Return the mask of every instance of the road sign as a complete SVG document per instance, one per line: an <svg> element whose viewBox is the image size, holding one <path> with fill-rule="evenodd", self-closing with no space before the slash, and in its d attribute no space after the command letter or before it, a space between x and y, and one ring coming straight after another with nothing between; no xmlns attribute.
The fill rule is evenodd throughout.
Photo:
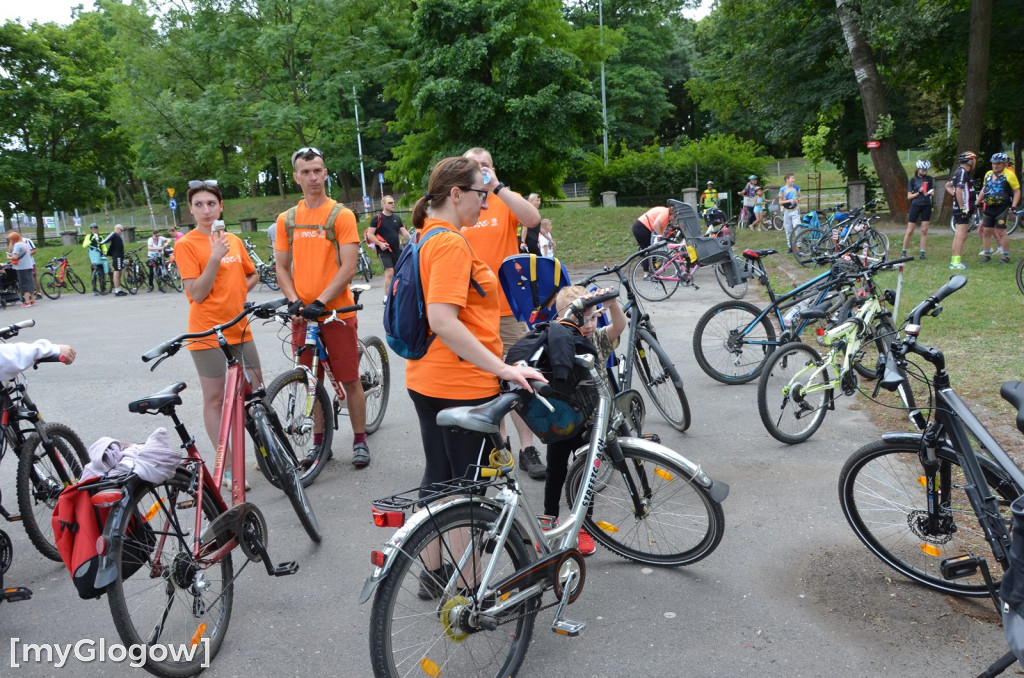
<svg viewBox="0 0 1024 678"><path fill-rule="evenodd" d="M370 196L366 195L363 196L363 201L364 207L368 210L370 209L371 205L371 200Z"/></svg>
<svg viewBox="0 0 1024 678"><path fill-rule="evenodd" d="M868 149L873 149L878 148L881 146L881 142L876 140L869 140L866 145Z"/></svg>
<svg viewBox="0 0 1024 678"><path fill-rule="evenodd" d="M168 205L171 210L175 210L177 207L176 199L175 201L172 197L172 199L170 199Z"/></svg>
<svg viewBox="0 0 1024 678"><path fill-rule="evenodd" d="M379 182L382 186L385 182L385 178L384 173L379 173Z"/></svg>
<svg viewBox="0 0 1024 678"><path fill-rule="evenodd" d="M167 190L169 197L173 199L173 198L175 194L175 189L172 187L168 187Z"/></svg>

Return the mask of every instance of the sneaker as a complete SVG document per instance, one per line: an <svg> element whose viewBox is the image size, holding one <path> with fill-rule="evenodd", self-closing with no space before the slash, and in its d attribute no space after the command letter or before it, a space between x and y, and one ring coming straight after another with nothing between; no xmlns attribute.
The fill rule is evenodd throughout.
<svg viewBox="0 0 1024 678"><path fill-rule="evenodd" d="M35 295L35 299L40 300L41 300L43 296L42 294L37 292Z"/></svg>
<svg viewBox="0 0 1024 678"><path fill-rule="evenodd" d="M979 257L989 257L994 253L990 250L986 249L981 251L978 254Z"/></svg>
<svg viewBox="0 0 1024 678"><path fill-rule="evenodd" d="M1008 253L1006 253L1000 258L999 263L1002 264L1007 264L1011 263L1010 257Z"/></svg>
<svg viewBox="0 0 1024 678"><path fill-rule="evenodd" d="M968 270L968 266L962 263L950 264L949 267L950 270Z"/></svg>
<svg viewBox="0 0 1024 678"><path fill-rule="evenodd" d="M593 539L585 529L580 529L578 536L578 549L582 555L587 556L591 555L596 552L596 547Z"/></svg>
<svg viewBox="0 0 1024 678"><path fill-rule="evenodd" d="M20 305L21 308L26 308L32 306L32 304L30 303L25 302Z"/></svg>
<svg viewBox="0 0 1024 678"><path fill-rule="evenodd" d="M120 290L114 293L114 295L118 297L122 297L129 296L129 295L126 291Z"/></svg>
<svg viewBox="0 0 1024 678"><path fill-rule="evenodd" d="M358 442L353 445L352 465L358 468L365 468L370 462L370 454L368 446L365 442Z"/></svg>
<svg viewBox="0 0 1024 678"><path fill-rule="evenodd" d="M94 290L93 292L93 296L100 296L98 291Z"/></svg>
<svg viewBox="0 0 1024 678"><path fill-rule="evenodd" d="M901 257L906 257L907 255L907 251L908 250L904 249L902 250L901 251Z"/></svg>
<svg viewBox="0 0 1024 678"><path fill-rule="evenodd" d="M450 563L443 563L441 567L437 570L430 570L424 569L419 575L419 579L420 583L417 595L420 599L426 601L440 598L444 592L445 587L454 572L454 566Z"/></svg>
<svg viewBox="0 0 1024 678"><path fill-rule="evenodd" d="M149 286L147 290L147 293L150 293L154 291L154 287L153 286Z"/></svg>
<svg viewBox="0 0 1024 678"><path fill-rule="evenodd" d="M994 255L1006 255L1010 254L1008 252L1004 252L1001 246L995 250Z"/></svg>
<svg viewBox="0 0 1024 678"><path fill-rule="evenodd" d="M979 262L983 264L991 261L991 256L986 255L980 257Z"/></svg>
<svg viewBox="0 0 1024 678"><path fill-rule="evenodd" d="M546 465L541 462L538 450L534 446L530 446L520 451L520 465L533 480L542 480L546 478L547 472Z"/></svg>
<svg viewBox="0 0 1024 678"><path fill-rule="evenodd" d="M926 252L922 250L919 254L919 260L923 261L926 260Z"/></svg>

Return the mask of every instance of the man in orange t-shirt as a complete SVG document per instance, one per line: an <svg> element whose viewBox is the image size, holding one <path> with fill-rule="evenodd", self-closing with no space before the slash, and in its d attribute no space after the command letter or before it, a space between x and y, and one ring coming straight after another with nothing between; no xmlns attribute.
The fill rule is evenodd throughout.
<svg viewBox="0 0 1024 678"><path fill-rule="evenodd" d="M328 312L354 303L349 285L356 272L359 237L354 212L344 207L334 220L335 243L327 237L327 221L336 203L325 195L327 171L322 153L316 148L304 147L292 155L293 178L303 191L303 199L297 204L291 243L288 236L285 213L279 214L274 242L279 285L290 302L289 309L294 318L316 319ZM344 389L354 437L352 462L358 469L367 466L370 461L365 429L365 399L358 372L357 320L354 312L338 314L344 321L320 325L320 336L329 354L328 363L332 373ZM302 323L293 325L292 344L297 348L304 343L305 329ZM313 445L319 446L322 441L324 422L314 421ZM324 453L323 462L330 458L331 452L330 448ZM310 352L304 352L303 361L311 360Z"/></svg>
<svg viewBox="0 0 1024 678"><path fill-rule="evenodd" d="M519 240L518 229L520 225L525 229L538 227L541 219L538 209L520 194L513 191L500 182L496 175L491 154L483 148L472 148L462 155L478 162L484 175L485 185L491 193L487 197L487 208L481 211L477 224L472 227L461 229L476 256L488 265L495 274L506 257L527 251L526 243ZM546 478L546 466L541 462L539 451L533 446L533 433L517 413L512 413L512 419L520 441L520 464L530 477L539 480ZM500 293L500 334L502 345L502 355L527 332L526 324L516 321L505 295Z"/></svg>

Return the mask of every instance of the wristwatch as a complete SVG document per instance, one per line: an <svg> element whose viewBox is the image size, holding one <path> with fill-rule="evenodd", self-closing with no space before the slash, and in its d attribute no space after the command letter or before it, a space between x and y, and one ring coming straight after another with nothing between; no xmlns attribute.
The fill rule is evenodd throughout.
<svg viewBox="0 0 1024 678"><path fill-rule="evenodd" d="M495 187L492 192L493 195L497 196L502 189L506 188L506 184L502 182L499 182Z"/></svg>

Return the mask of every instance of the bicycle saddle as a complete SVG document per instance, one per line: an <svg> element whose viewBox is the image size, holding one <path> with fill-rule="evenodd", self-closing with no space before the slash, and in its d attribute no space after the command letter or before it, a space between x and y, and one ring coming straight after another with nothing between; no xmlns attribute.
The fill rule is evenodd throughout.
<svg viewBox="0 0 1024 678"><path fill-rule="evenodd" d="M759 250L747 249L743 251L744 258L753 259L759 259L766 256L777 253L777 249L761 249Z"/></svg>
<svg viewBox="0 0 1024 678"><path fill-rule="evenodd" d="M519 402L521 397L518 393L503 393L492 400L477 406L464 406L445 409L438 413L436 421L439 426L454 427L470 431L489 434L498 433L500 421L511 411L515 404Z"/></svg>
<svg viewBox="0 0 1024 678"><path fill-rule="evenodd" d="M130 403L129 408L129 412L144 414L151 414L164 413L165 408L171 408L182 403L179 393L187 387L185 382L178 382L169 386L157 393Z"/></svg>
<svg viewBox="0 0 1024 678"><path fill-rule="evenodd" d="M1019 431L1024 432L1024 382L1016 381L1009 381L1002 384L1000 391L1001 396L1016 408L1017 412L1016 424Z"/></svg>

